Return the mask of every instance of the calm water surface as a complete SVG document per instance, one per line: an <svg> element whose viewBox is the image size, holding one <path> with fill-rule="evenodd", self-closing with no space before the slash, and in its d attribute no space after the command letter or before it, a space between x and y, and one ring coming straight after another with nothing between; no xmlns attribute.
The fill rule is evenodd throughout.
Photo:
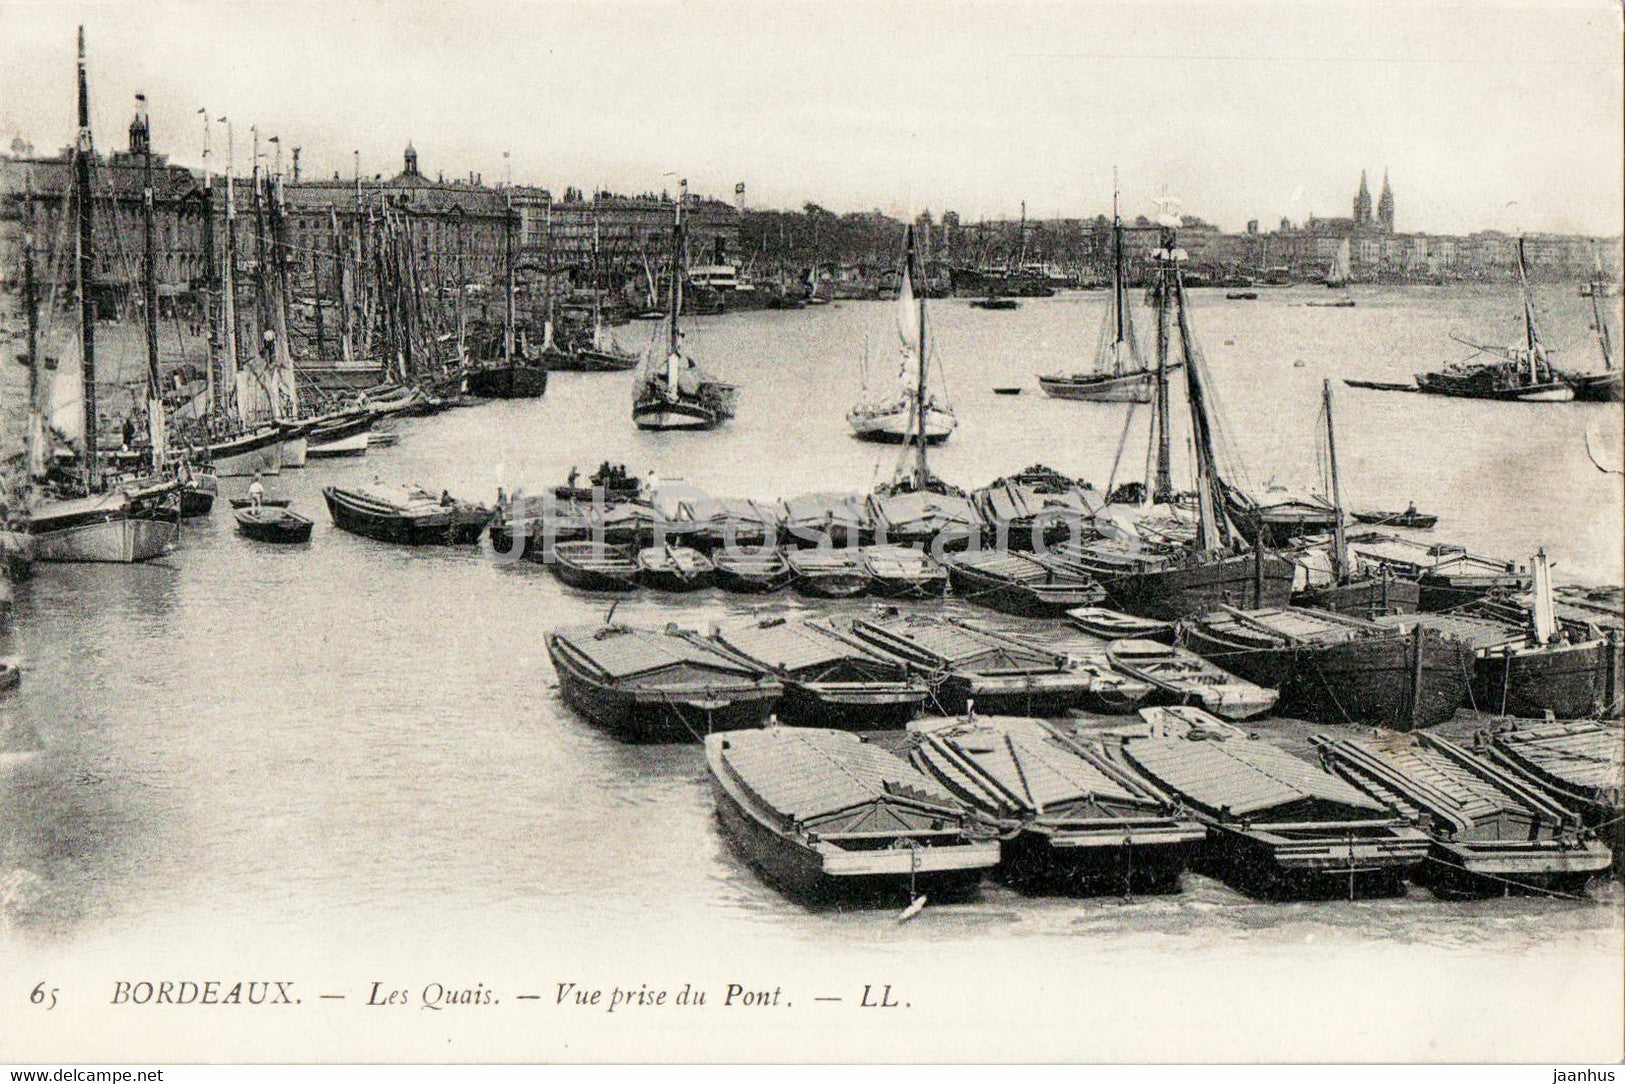
<svg viewBox="0 0 1625 1084"><path fill-rule="evenodd" d="M895 341L890 305L850 303L802 312L742 314L700 322L688 344L743 387L739 418L714 434L643 434L630 425L631 376L556 374L543 401L492 404L399 423L400 443L359 460L318 464L270 481L318 524L309 548L263 547L235 536L225 501L168 559L133 568L46 566L21 590L4 647L30 661L23 687L0 704L0 939L39 948L184 926L343 944L345 937L393 927L434 938L465 934L467 915L545 931L622 926L898 945L1017 934L1085 935L1096 945L1377 942L1518 951L1540 945L1617 946L1620 917L1616 891L1586 903L1516 899L1445 905L1416 890L1405 901L1267 905L1193 875L1183 897L1125 902L1029 900L993 886L979 904L934 908L902 928L887 914L813 914L779 897L739 866L717 835L698 748L620 746L562 708L542 640L549 627L601 618L608 601L567 591L538 565L501 566L474 550L394 548L332 530L318 492L327 482L414 482L488 500L498 486L539 488L607 458L725 495L779 496L817 488L863 488L892 473L896 453L850 440L844 422L866 348L874 371L888 368ZM1621 514L1618 488L1586 460L1585 433L1608 462L1620 461L1618 406L1490 404L1337 387L1339 449L1349 504L1438 511L1438 536L1511 558L1544 543L1566 581L1619 582ZM1397 379L1465 355L1447 332L1513 341L1516 313L1504 290L1361 290L1354 310L1305 308L1325 292L1294 288L1235 303L1201 290L1193 314L1216 380L1228 434L1252 481L1314 482L1314 423L1323 376ZM952 301L932 306L943 368L962 426L934 459L942 475L971 486L1039 461L1105 485L1127 408L1051 401L1038 394L1033 373L1087 364L1105 296L1079 292L992 314ZM619 618L698 624L757 607L801 608L793 596L748 604L713 594L623 602ZM1551 292L1547 341L1583 366L1594 357L1579 299ZM629 346L651 330L636 324L618 331ZM1019 383L1021 397L994 397L992 387Z"/></svg>

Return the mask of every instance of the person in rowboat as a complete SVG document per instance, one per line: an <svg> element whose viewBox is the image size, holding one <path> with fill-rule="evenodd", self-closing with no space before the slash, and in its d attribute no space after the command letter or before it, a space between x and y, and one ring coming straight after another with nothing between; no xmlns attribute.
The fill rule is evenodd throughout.
<svg viewBox="0 0 1625 1084"><path fill-rule="evenodd" d="M255 471L246 493L255 509L261 508L265 493L260 473Z"/></svg>

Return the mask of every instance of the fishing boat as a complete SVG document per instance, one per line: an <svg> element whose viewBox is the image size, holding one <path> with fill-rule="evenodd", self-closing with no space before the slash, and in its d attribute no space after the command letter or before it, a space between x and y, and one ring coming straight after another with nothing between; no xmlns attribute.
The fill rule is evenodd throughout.
<svg viewBox="0 0 1625 1084"><path fill-rule="evenodd" d="M1037 464L1013 475L998 479L971 494L972 503L984 522L997 550L1038 550L1064 541L1084 539L1092 534L1092 518L1102 503L1098 494L1082 480L1070 478L1049 467Z"/></svg>
<svg viewBox="0 0 1625 1084"><path fill-rule="evenodd" d="M658 630L613 625L556 630L547 635L547 649L559 678L562 698L571 708L625 742L694 742L713 732L763 725L784 692L780 681L706 647L673 628Z"/></svg>
<svg viewBox="0 0 1625 1084"><path fill-rule="evenodd" d="M1496 358L1491 361L1467 361L1450 365L1439 371L1414 374L1419 391L1426 393L1458 397L1527 402L1566 402L1575 399L1575 387L1552 366L1538 330L1527 272L1523 236L1517 240L1515 265L1523 307L1524 344L1514 347L1491 346L1452 336L1475 351L1474 357L1485 356Z"/></svg>
<svg viewBox="0 0 1625 1084"><path fill-rule="evenodd" d="M1407 631L1348 616L1294 607L1246 611L1228 608L1186 618L1181 627L1182 644L1244 679L1280 691L1279 711L1318 722L1372 725L1407 730L1432 726L1450 719L1465 697L1471 668L1471 650L1464 642L1418 626Z"/></svg>
<svg viewBox="0 0 1625 1084"><path fill-rule="evenodd" d="M949 589L948 570L922 550L910 547L888 545L859 548L858 555L863 567L869 576L871 594L887 598L941 598Z"/></svg>
<svg viewBox="0 0 1625 1084"><path fill-rule="evenodd" d="M313 527L313 521L283 507L262 506L239 509L234 513L238 533L257 541L272 543L295 544L309 542Z"/></svg>
<svg viewBox="0 0 1625 1084"><path fill-rule="evenodd" d="M1143 618L1102 607L1084 606L1066 611L1066 621L1080 630L1102 640L1138 639L1172 644L1178 627L1176 623Z"/></svg>
<svg viewBox="0 0 1625 1084"><path fill-rule="evenodd" d="M581 590L622 592L637 589L640 569L630 548L589 541L565 541L556 543L548 549L544 560L561 582Z"/></svg>
<svg viewBox="0 0 1625 1084"><path fill-rule="evenodd" d="M715 568L717 586L732 593L772 593L786 587L794 580L795 574L782 552L775 547L758 551L724 549L710 554Z"/></svg>
<svg viewBox="0 0 1625 1084"><path fill-rule="evenodd" d="M1221 605L1256 606L1287 605L1295 572L1293 563L1259 545L1244 547L1241 521L1253 518L1250 498L1226 483L1218 468L1210 376L1191 329L1181 267L1187 255L1175 246L1175 230L1165 222L1158 251L1154 299L1158 313L1157 360L1152 383L1154 407L1147 460L1155 459L1154 475L1138 488L1151 503L1147 508L1111 502L1096 517L1097 526L1108 511L1111 530L1123 536L1080 545L1064 544L1054 552L1080 564L1104 586L1114 608L1153 619L1172 620ZM1190 415L1196 489L1191 501L1196 515L1194 524L1173 491L1170 372L1175 368L1173 346L1176 337ZM1189 541L1179 537L1187 524L1192 528ZM1124 420L1124 443L1133 417Z"/></svg>
<svg viewBox="0 0 1625 1084"><path fill-rule="evenodd" d="M1178 646L1152 641L1127 639L1113 641L1106 647L1106 655L1115 669L1149 683L1162 691L1158 700L1178 705L1196 705L1227 719L1240 720L1267 713L1277 703L1278 693L1232 674L1195 654Z"/></svg>
<svg viewBox="0 0 1625 1084"><path fill-rule="evenodd" d="M1313 494L1295 494L1280 486L1276 486L1249 502L1239 502L1237 490L1226 490L1226 500L1231 505L1230 513L1240 535L1251 544L1262 530L1264 545L1277 548L1286 546L1302 536L1323 534L1332 531L1340 521L1340 514L1330 501Z"/></svg>
<svg viewBox="0 0 1625 1084"><path fill-rule="evenodd" d="M916 297L917 265L912 262L912 231L905 237L905 266L902 270L897 301L897 326L900 347L897 372L891 386L872 394L868 386L868 365L865 357L862 398L847 414L847 421L858 439L884 443L911 443L918 429L928 444L945 442L957 426L957 418L944 390L941 396L929 386L928 373L931 354L924 340L925 330L923 297Z"/></svg>
<svg viewBox="0 0 1625 1084"><path fill-rule="evenodd" d="M1087 704L1094 690L1089 674L1076 672L1067 656L945 617L924 614L884 616L854 620L845 632L862 643L935 676L932 710L949 714L964 714L972 703L989 713L1052 717Z"/></svg>
<svg viewBox="0 0 1625 1084"><path fill-rule="evenodd" d="M1111 296L1096 348L1094 368L1090 371L1069 373L1059 372L1038 376L1039 385L1046 395L1059 399L1104 402L1150 403L1156 376L1141 353L1132 318L1132 306L1127 303L1127 284L1124 265L1123 226L1118 210L1118 196L1114 185L1113 208L1113 250Z"/></svg>
<svg viewBox="0 0 1625 1084"><path fill-rule="evenodd" d="M1104 600L1104 591L1096 581L1074 567L1049 555L1006 553L990 550L972 550L967 552L946 554L943 558L955 596L1011 614L1032 617L1062 617L1069 610Z"/></svg>
<svg viewBox="0 0 1625 1084"><path fill-rule="evenodd" d="M178 508L169 509L180 483L166 476L120 482L100 463L97 398L95 268L92 172L96 163L90 120L84 32L80 26L77 39L78 139L72 151L71 221L77 233L72 283L78 318L78 386L71 389L80 408L49 412L75 446L67 458L45 467L50 454L46 418L39 405L44 393L38 367L41 351L37 291L33 288L31 256L27 268L27 360L30 372L29 460L48 483L26 501L26 524L15 525L28 539L13 547L12 565L31 549L33 561L52 562L131 563L160 556L173 546L179 537ZM156 467L164 457L164 412L154 398L156 383L148 372L148 423L155 440L150 454ZM156 363L155 303L148 310L149 368ZM50 382L53 392L72 375L63 367ZM149 244L148 283L153 283Z"/></svg>
<svg viewBox="0 0 1625 1084"><path fill-rule="evenodd" d="M1592 314L1590 327L1597 339L1602 367L1602 372L1564 371L1561 376L1573 387L1576 400L1591 402L1620 402L1625 396L1621 370L1616 368L1608 322L1603 310L1602 300L1609 296L1614 284L1606 280L1600 257L1593 246L1595 273L1589 287L1582 294L1590 299Z"/></svg>
<svg viewBox="0 0 1625 1084"><path fill-rule="evenodd" d="M681 352L680 316L683 310L683 292L686 225L683 214L686 197L686 180L676 203L671 262L668 332L664 358L658 364L652 351L644 360L636 381L632 416L638 428L648 430L710 430L734 414L738 388L717 380L693 358Z"/></svg>
<svg viewBox="0 0 1625 1084"><path fill-rule="evenodd" d="M890 482L877 486L868 498L869 517L873 525L875 543L930 546L934 555L948 549L962 549L980 535L982 523L964 491L936 477L929 469L926 419L929 397L926 379L931 346L925 299L915 291L914 283L924 281L912 225L905 227L899 297L898 328L906 348L912 352L913 386L907 390L908 408L907 441Z"/></svg>
<svg viewBox="0 0 1625 1084"><path fill-rule="evenodd" d="M911 761L972 810L998 824L1002 850L995 876L1018 889L1035 894L1085 895L1103 892L1130 894L1178 892L1181 874L1206 836L1206 828L1182 815L1174 804L1102 750L1038 719L973 715L961 718L917 720L909 724Z"/></svg>
<svg viewBox="0 0 1625 1084"><path fill-rule="evenodd" d="M984 833L947 792L896 756L843 731L791 726L711 735L704 746L720 824L733 846L775 888L812 903L876 902L896 905L962 898L974 894L985 874L999 861L999 842Z"/></svg>
<svg viewBox="0 0 1625 1084"><path fill-rule="evenodd" d="M869 590L872 578L865 564L856 551L849 549L806 549L786 551L786 561L794 575L794 585L799 592L818 598L842 599L855 597Z"/></svg>
<svg viewBox="0 0 1625 1084"><path fill-rule="evenodd" d="M1352 513L1353 518L1360 523L1420 530L1431 530L1439 520L1437 515L1418 512L1413 505L1403 511L1356 511Z"/></svg>
<svg viewBox="0 0 1625 1084"><path fill-rule="evenodd" d="M910 442L920 419L916 417L916 400L922 405L924 439L933 445L945 442L957 427L957 417L944 392L940 395L932 388L922 367L929 368L929 354L920 349L917 339L921 332L920 300L915 296L913 275L905 274L899 290L898 303L898 327L900 346L897 372L890 386L871 393L869 388L867 356L862 367L863 387L859 402L848 411L847 420L855 436L864 441L897 444Z"/></svg>
<svg viewBox="0 0 1625 1084"><path fill-rule="evenodd" d="M198 518L210 515L218 492L218 481L215 475L207 473L195 473L187 480L183 481L177 495L179 515L183 518Z"/></svg>
<svg viewBox="0 0 1625 1084"><path fill-rule="evenodd" d="M1579 817L1534 787L1438 735L1420 733L1355 739L1314 738L1324 764L1378 801L1421 819L1431 837L1427 860L1413 872L1413 878L1440 896L1459 897L1502 896L1513 891L1579 893L1590 878L1608 869L1613 859L1609 849L1584 828Z"/></svg>
<svg viewBox="0 0 1625 1084"><path fill-rule="evenodd" d="M323 496L335 525L343 530L377 540L409 545L466 545L476 543L493 514L486 506L455 499L444 493L439 498L419 487L403 486L396 490L368 489L343 489L329 485L323 489Z"/></svg>
<svg viewBox="0 0 1625 1084"><path fill-rule="evenodd" d="M642 548L635 556L638 572L638 581L641 586L661 591L682 592L703 589L714 584L716 567L706 555L690 547L666 544Z"/></svg>
<svg viewBox="0 0 1625 1084"><path fill-rule="evenodd" d="M772 618L753 623L719 629L712 638L721 648L782 681L785 694L777 712L781 723L864 731L900 728L919 713L931 690L922 675L912 674L908 666L874 653L816 623L787 622L782 618Z"/></svg>
<svg viewBox="0 0 1625 1084"><path fill-rule="evenodd" d="M1536 786L1563 806L1580 814L1585 826L1597 832L1613 851L1616 875L1625 870L1625 800L1621 800L1625 779L1622 768L1625 740L1619 725L1590 720L1569 720L1557 722L1528 723L1519 720L1488 735L1487 752L1494 761L1515 776Z"/></svg>
<svg viewBox="0 0 1625 1084"><path fill-rule="evenodd" d="M592 330L590 338L585 344L577 346L573 352L572 370L594 372L625 371L635 368L639 360L639 355L622 347L612 334L606 332L603 316L602 299L596 288L593 293L592 314ZM594 260L596 266L598 247L595 223Z"/></svg>
<svg viewBox="0 0 1625 1084"><path fill-rule="evenodd" d="M1197 865L1245 891L1268 898L1329 898L1402 894L1404 877L1426 858L1429 836L1380 802L1336 776L1264 740L1248 735L1197 708L1142 708L1144 723L1116 741L1115 752L1206 827L1209 836Z"/></svg>
<svg viewBox="0 0 1625 1084"><path fill-rule="evenodd" d="M781 525L781 541L790 548L851 548L870 542L873 536L873 520L863 496L853 493L810 493L782 500Z"/></svg>

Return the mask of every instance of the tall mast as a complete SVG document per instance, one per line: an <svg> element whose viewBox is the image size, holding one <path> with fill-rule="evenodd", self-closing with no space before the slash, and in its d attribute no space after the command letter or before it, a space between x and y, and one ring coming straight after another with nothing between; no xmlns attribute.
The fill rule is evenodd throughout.
<svg viewBox="0 0 1625 1084"><path fill-rule="evenodd" d="M91 200L91 158L94 153L89 111L84 28L79 26L77 51L78 131L75 159L75 208L78 231L75 283L80 303L80 322L86 481L89 488L98 489L96 379L94 357L95 303L92 290L94 269L93 228Z"/></svg>
<svg viewBox="0 0 1625 1084"><path fill-rule="evenodd" d="M459 363L466 364L467 355L466 344L466 296L467 288L464 258L464 217L459 209L454 214L456 248L455 253L457 277L456 323L457 329L457 347Z"/></svg>
<svg viewBox="0 0 1625 1084"><path fill-rule="evenodd" d="M144 265L146 342L148 365L148 426L151 442L152 467L157 470L165 455L164 424L158 342L158 290L156 264L156 231L155 182L150 123L143 94L136 96L137 120L141 127L144 140L143 171Z"/></svg>
<svg viewBox="0 0 1625 1084"><path fill-rule="evenodd" d="M1183 287L1177 263L1178 251L1170 249L1171 285L1177 309L1183 363L1185 370L1188 403L1191 419L1199 518L1198 546L1205 550L1218 549L1225 540L1224 520L1218 506L1223 486L1215 461L1213 434L1207 411L1206 394L1196 362ZM1262 544L1262 526L1255 525L1259 532L1257 544Z"/></svg>
<svg viewBox="0 0 1625 1084"><path fill-rule="evenodd" d="M685 179L680 182L674 222L672 267L668 295L670 309L669 322L668 353L673 356L679 353L680 330L678 325L682 304L683 255L685 246L685 222L683 216L683 206L686 201L687 183Z"/></svg>
<svg viewBox="0 0 1625 1084"><path fill-rule="evenodd" d="M280 168L280 146L279 142L278 168L269 189L271 239L273 260L272 301L272 319L275 338L272 344L277 377L273 380L273 416L280 418L285 407L295 418L300 414L296 371L291 354L287 326L287 306L290 293L284 178Z"/></svg>
<svg viewBox="0 0 1625 1084"><path fill-rule="evenodd" d="M340 357L345 364L353 361L352 317L352 301L356 284L348 277L344 254L343 241L335 205L329 209L332 253L335 283L336 304L340 311ZM350 288L346 289L347 280Z"/></svg>
<svg viewBox="0 0 1625 1084"><path fill-rule="evenodd" d="M202 234L206 302L208 309L205 315L209 324L209 355L205 369L206 387L206 401L212 413L216 399L216 368L220 343L215 315L217 306L218 276L216 264L210 135L210 120L206 108L200 108L198 112L204 115L203 165L204 177L204 220Z"/></svg>
<svg viewBox="0 0 1625 1084"><path fill-rule="evenodd" d="M505 266L505 303L503 348L505 364L512 364L515 350L515 273L513 249L513 213L510 189L505 195L504 222Z"/></svg>
<svg viewBox="0 0 1625 1084"><path fill-rule="evenodd" d="M1123 312L1125 289L1123 278L1122 228L1119 210L1119 193L1116 171L1114 167L1113 214L1113 238L1114 252L1112 317L1113 321L1113 374L1122 376L1122 349L1124 341L1124 329Z"/></svg>
<svg viewBox="0 0 1625 1084"><path fill-rule="evenodd" d="M1607 323L1602 312L1601 299L1606 295L1608 284L1605 280L1601 258L1593 245L1593 254L1595 266L1590 299L1593 312L1593 325L1602 354L1605 371L1610 372L1614 369L1611 342Z"/></svg>
<svg viewBox="0 0 1625 1084"><path fill-rule="evenodd" d="M926 307L923 292L912 288L918 261L913 226L905 227L905 275L913 293L917 316L916 337L916 382L913 406L916 444L915 488L922 491L926 488L930 477L927 459L926 417L925 413L927 349L926 340Z"/></svg>
<svg viewBox="0 0 1625 1084"><path fill-rule="evenodd" d="M28 470L31 478L44 474L43 455L45 448L41 402L42 384L39 376L40 354L39 291L34 260L34 206L31 173L24 172L26 225L23 236L23 266L25 302L27 307L27 320L29 380L29 411L26 441Z"/></svg>
<svg viewBox="0 0 1625 1084"><path fill-rule="evenodd" d="M1332 384L1329 378L1322 381L1332 501L1334 512L1332 563L1335 582L1341 582L1348 573L1348 555L1335 442L1335 427L1333 417Z"/></svg>
<svg viewBox="0 0 1625 1084"><path fill-rule="evenodd" d="M1157 437L1156 471L1151 503L1163 503L1172 500L1169 361L1172 293L1172 254L1174 235L1172 230L1164 229L1161 236L1163 249L1158 255L1160 263L1156 291L1157 323L1157 372L1155 406Z"/></svg>
<svg viewBox="0 0 1625 1084"><path fill-rule="evenodd" d="M1525 254L1524 238L1521 234L1517 239L1516 262L1517 274L1522 296L1526 339L1525 345L1528 356L1529 376L1531 382L1539 381L1538 362L1543 352L1535 320L1532 297L1528 281Z"/></svg>
<svg viewBox="0 0 1625 1084"><path fill-rule="evenodd" d="M226 374L233 398L234 412L237 422L241 425L244 407L239 379L238 330L236 306L236 217L234 188L234 130L228 118L221 118L227 123L228 145L228 161L226 173L226 246L223 254L221 320L223 335L223 355L227 363Z"/></svg>

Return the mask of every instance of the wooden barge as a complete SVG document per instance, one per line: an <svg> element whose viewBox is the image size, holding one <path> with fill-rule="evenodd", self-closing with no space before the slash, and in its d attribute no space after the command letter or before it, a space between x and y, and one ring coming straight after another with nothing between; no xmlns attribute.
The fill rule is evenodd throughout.
<svg viewBox="0 0 1625 1084"><path fill-rule="evenodd" d="M1582 829L1581 818L1535 788L1438 735L1421 733L1360 739L1315 738L1324 763L1378 801L1424 821L1432 838L1427 861L1415 870L1412 877L1440 895L1455 897L1493 896L1528 891L1578 894L1591 877L1608 868L1613 858L1608 848Z"/></svg>
<svg viewBox="0 0 1625 1084"><path fill-rule="evenodd" d="M335 526L343 530L377 540L408 545L470 545L478 541L493 513L488 507L443 496L438 498L422 488L405 487L399 493L368 490L348 490L328 485L322 492Z"/></svg>
<svg viewBox="0 0 1625 1084"><path fill-rule="evenodd" d="M999 825L1002 843L997 877L1024 891L1045 894L1082 895L1101 893L1141 894L1179 891L1181 874L1206 836L1206 828L1179 814L1172 803L1093 744L1072 738L1039 720L1011 717L967 717L910 722L910 760L971 808Z"/></svg>
<svg viewBox="0 0 1625 1084"><path fill-rule="evenodd" d="M1580 814L1586 826L1596 831L1613 852L1615 873L1625 876L1625 802L1621 795L1625 785L1625 734L1619 725L1590 720L1571 720L1537 723L1517 722L1488 736L1487 754L1512 774L1535 785L1564 806Z"/></svg>
<svg viewBox="0 0 1625 1084"><path fill-rule="evenodd" d="M762 725L785 692L777 678L704 646L675 628L656 630L613 625L554 631L546 637L549 654L559 678L562 697L576 711L622 740L634 742L665 742L698 740L710 732Z"/></svg>
<svg viewBox="0 0 1625 1084"><path fill-rule="evenodd" d="M1106 655L1113 668L1148 683L1162 692L1156 698L1166 704L1199 706L1227 719L1244 719L1267 713L1276 703L1279 693L1232 674L1197 655L1177 646L1146 640L1116 640L1107 645Z"/></svg>
<svg viewBox="0 0 1625 1084"><path fill-rule="evenodd" d="M704 742L720 826L736 850L775 888L814 905L859 902L901 907L922 896L933 901L973 896L985 874L999 862L1000 843L978 827L948 793L901 759L847 732L795 726L712 734Z"/></svg>

